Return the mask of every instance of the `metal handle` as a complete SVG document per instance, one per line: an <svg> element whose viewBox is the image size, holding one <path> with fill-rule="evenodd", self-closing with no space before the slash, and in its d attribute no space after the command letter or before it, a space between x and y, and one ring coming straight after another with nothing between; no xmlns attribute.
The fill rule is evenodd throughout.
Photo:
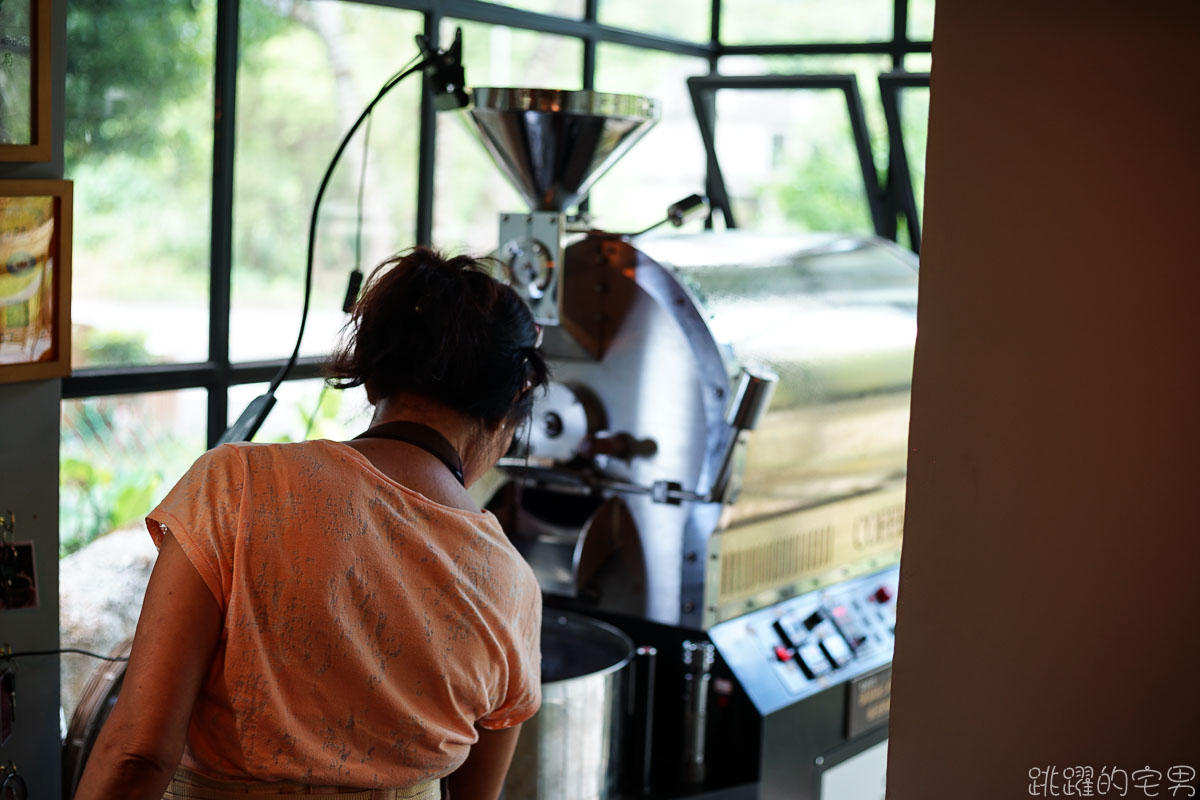
<svg viewBox="0 0 1200 800"><path fill-rule="evenodd" d="M730 426L738 431L755 429L769 405L779 380L778 376L774 371L762 366L745 367L727 415L727 421Z"/></svg>
<svg viewBox="0 0 1200 800"><path fill-rule="evenodd" d="M706 211L708 207L707 198L699 194L693 194L669 206L667 210L667 221L674 227L680 227L684 222L702 212Z"/></svg>
<svg viewBox="0 0 1200 800"><path fill-rule="evenodd" d="M725 417L729 427L719 470L707 495L711 501L724 501L732 478L734 455L742 432L755 429L769 406L778 382L778 375L766 366L745 367L738 386Z"/></svg>
<svg viewBox="0 0 1200 800"><path fill-rule="evenodd" d="M692 194L670 205L664 218L643 229L629 235L634 237L640 236L668 223L674 227L681 227L687 220L708 209L708 198L699 194Z"/></svg>

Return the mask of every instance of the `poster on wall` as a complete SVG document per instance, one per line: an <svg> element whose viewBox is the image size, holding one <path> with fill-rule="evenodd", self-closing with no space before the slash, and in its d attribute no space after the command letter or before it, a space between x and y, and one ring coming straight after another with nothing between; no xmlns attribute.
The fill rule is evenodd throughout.
<svg viewBox="0 0 1200 800"><path fill-rule="evenodd" d="M51 0L0 0L0 161L49 161L51 157L50 138L50 99L52 78L50 72L50 16Z"/></svg>
<svg viewBox="0 0 1200 800"><path fill-rule="evenodd" d="M70 181L47 180L0 181L0 383L66 376L70 369L70 264L72 185Z"/></svg>

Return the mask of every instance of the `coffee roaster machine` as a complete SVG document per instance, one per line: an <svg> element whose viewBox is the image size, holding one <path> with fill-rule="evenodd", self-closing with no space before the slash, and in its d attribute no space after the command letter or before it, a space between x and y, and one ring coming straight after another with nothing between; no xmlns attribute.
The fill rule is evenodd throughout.
<svg viewBox="0 0 1200 800"><path fill-rule="evenodd" d="M501 216L498 253L505 279L521 292L544 327L543 351L551 363L554 383L538 401L521 446L476 488L538 575L546 600L544 639L545 704L523 739L509 782L508 797L675 797L852 800L882 799L916 309L917 265L913 255L882 239L834 234L771 236L738 230L671 235L606 233L565 214L658 117L654 101L630 96L544 90L476 88L468 114L483 143L531 207Z"/></svg>

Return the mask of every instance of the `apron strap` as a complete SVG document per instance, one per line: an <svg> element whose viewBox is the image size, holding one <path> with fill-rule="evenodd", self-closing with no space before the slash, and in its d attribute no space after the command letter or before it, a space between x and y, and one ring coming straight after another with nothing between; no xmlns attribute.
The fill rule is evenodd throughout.
<svg viewBox="0 0 1200 800"><path fill-rule="evenodd" d="M419 423L404 421L393 421L376 425L359 435L354 439L377 438L389 439L406 443L424 450L440 460L461 484L465 485L461 457L450 442L439 432L433 428Z"/></svg>
<svg viewBox="0 0 1200 800"><path fill-rule="evenodd" d="M339 789L335 787L314 787L290 782L266 783L247 781L217 780L180 766L163 796L163 800L266 800L270 798L290 798L310 800L439 800L443 797L441 780L436 779L406 788L376 789Z"/></svg>

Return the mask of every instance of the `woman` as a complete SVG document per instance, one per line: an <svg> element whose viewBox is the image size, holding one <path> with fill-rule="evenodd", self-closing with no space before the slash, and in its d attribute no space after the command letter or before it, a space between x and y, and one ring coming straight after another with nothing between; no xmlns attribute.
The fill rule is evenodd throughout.
<svg viewBox="0 0 1200 800"><path fill-rule="evenodd" d="M371 429L354 441L224 445L202 456L146 521L161 550L149 583L121 695L88 760L76 800L330 794L353 798L496 798L523 723L539 706L540 597L536 581L491 514L480 510L465 489L496 464L548 376L537 346L538 329L520 298L465 257L446 259L420 248L376 269L350 323L350 335L330 360L331 385L341 388L364 385L375 412Z"/></svg>

